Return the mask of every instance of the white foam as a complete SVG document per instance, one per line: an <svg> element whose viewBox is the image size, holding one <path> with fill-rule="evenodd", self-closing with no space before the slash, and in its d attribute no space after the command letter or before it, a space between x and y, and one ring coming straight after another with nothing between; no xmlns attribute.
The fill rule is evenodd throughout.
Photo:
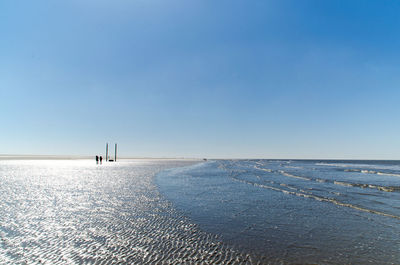
<svg viewBox="0 0 400 265"><path fill-rule="evenodd" d="M288 177L300 179L308 181L313 180L310 178L304 177L291 174L286 172L282 170L279 170L278 172L283 175Z"/></svg>

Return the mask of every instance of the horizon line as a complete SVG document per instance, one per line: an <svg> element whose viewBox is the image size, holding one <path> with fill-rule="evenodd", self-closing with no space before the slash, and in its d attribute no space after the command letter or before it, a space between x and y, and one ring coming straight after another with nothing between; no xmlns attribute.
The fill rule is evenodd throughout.
<svg viewBox="0 0 400 265"><path fill-rule="evenodd" d="M119 156L118 160L119 159L123 160L134 159L171 159L169 160L177 159L200 160L205 160L203 159L212 160L268 160L331 160L354 161L400 161L400 159L386 159L346 158L282 158L260 157L233 157L235 158L229 157L186 157L182 156L176 157L172 157L165 156L161 157L153 156L155 157L143 156ZM32 154L0 154L0 160L4 160L9 159L9 160L16 159L21 159L19 160L28 159L35 159L39 160L41 159L68 160L91 159L95 156L91 155L54 155Z"/></svg>

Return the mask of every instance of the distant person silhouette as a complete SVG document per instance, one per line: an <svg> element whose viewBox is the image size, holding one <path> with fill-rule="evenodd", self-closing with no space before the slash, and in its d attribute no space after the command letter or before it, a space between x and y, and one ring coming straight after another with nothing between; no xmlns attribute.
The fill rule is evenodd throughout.
<svg viewBox="0 0 400 265"><path fill-rule="evenodd" d="M100 163L99 162L99 156L96 155L96 164Z"/></svg>
<svg viewBox="0 0 400 265"><path fill-rule="evenodd" d="M103 159L101 155L99 159L100 159L100 164L102 164L102 161Z"/></svg>

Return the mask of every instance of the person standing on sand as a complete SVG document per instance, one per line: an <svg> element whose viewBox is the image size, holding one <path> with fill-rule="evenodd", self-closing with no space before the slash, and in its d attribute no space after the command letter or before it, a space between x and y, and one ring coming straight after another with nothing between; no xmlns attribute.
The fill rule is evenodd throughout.
<svg viewBox="0 0 400 265"><path fill-rule="evenodd" d="M100 159L100 164L102 164L102 161L103 159L101 155L99 159Z"/></svg>
<svg viewBox="0 0 400 265"><path fill-rule="evenodd" d="M100 156L96 155L96 164L100 163L99 162L99 157Z"/></svg>

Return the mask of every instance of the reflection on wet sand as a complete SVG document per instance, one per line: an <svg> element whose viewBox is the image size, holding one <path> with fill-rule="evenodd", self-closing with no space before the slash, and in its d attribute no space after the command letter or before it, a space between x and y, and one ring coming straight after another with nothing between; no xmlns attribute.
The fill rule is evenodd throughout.
<svg viewBox="0 0 400 265"><path fill-rule="evenodd" d="M0 164L0 195L2 199L0 206L0 264L46 263L51 264L109 264L113 263L132 264L161 264L203 263L213 264L234 262L238 264L252 261L252 257L229 248L212 235L201 231L185 217L174 209L171 204L160 195L153 183L152 178L155 173L163 169L193 164L193 161L135 161L114 163L97 167L90 161L26 161L2 160Z"/></svg>

